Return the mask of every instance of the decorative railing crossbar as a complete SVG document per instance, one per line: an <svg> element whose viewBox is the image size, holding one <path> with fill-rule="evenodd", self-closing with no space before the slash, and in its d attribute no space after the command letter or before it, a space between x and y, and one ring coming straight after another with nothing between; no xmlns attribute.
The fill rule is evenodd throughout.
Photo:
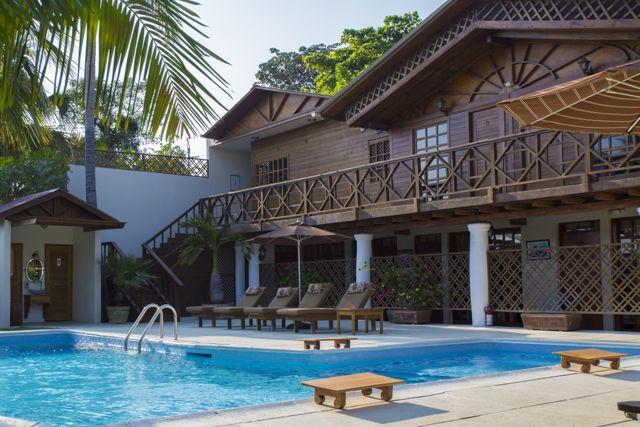
<svg viewBox="0 0 640 427"><path fill-rule="evenodd" d="M95 150L96 167L158 173L189 176L207 178L209 175L209 160L200 158L132 152L115 151L111 150ZM84 165L85 161L85 151L82 149L72 149L71 164Z"/></svg>
<svg viewBox="0 0 640 427"><path fill-rule="evenodd" d="M222 225L266 221L393 204L414 200L426 204L448 200L480 196L493 197L497 194L553 188L570 185L585 185L603 178L640 171L640 144L636 137L628 137L624 146L618 140L613 148L611 142L603 143L602 137L584 134L546 131L533 131L454 147L427 154L414 155L350 168L323 174L211 196L200 200L202 212L212 216Z"/></svg>
<svg viewBox="0 0 640 427"><path fill-rule="evenodd" d="M554 247L548 249L492 251L488 252L490 297L492 307L497 311L514 312L533 311L606 314L640 314L640 249L637 243L580 246Z"/></svg>

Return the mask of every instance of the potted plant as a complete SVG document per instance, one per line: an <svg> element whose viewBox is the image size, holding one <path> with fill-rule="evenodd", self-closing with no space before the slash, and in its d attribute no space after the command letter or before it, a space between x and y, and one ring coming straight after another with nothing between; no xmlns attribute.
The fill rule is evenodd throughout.
<svg viewBox="0 0 640 427"><path fill-rule="evenodd" d="M185 240L185 245L181 250L179 255L178 262L183 265L191 265L206 251L210 252L212 267L209 286L210 299L212 304L219 304L224 302L224 291L218 265L218 255L220 250L225 244L236 243L240 245L245 257L249 257L253 251L244 234L235 232L231 232L229 227L220 227L215 220L209 217L198 217L182 222L181 227L190 229L194 232L188 235ZM253 286L257 284L249 284Z"/></svg>
<svg viewBox="0 0 640 427"><path fill-rule="evenodd" d="M131 255L123 255L121 256L112 256L107 259L103 265L103 270L106 276L110 278L114 289L113 296L113 305L106 307L107 312L108 323L126 323L129 316L130 308L125 295L129 295L144 286L147 286L149 281L156 280L156 277L148 273L148 269L151 261L138 259Z"/></svg>
<svg viewBox="0 0 640 427"><path fill-rule="evenodd" d="M413 324L425 324L431 321L431 309L440 306L444 295L442 284L434 280L432 274L423 267L415 266L385 268L381 278L381 291L393 294L394 307L387 310L389 320L394 323Z"/></svg>

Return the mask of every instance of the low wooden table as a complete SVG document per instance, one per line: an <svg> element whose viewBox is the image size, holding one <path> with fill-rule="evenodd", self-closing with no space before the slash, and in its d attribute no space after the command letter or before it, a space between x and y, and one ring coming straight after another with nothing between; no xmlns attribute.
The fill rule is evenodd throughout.
<svg viewBox="0 0 640 427"><path fill-rule="evenodd" d="M304 349L309 349L312 347L317 350L319 350L321 341L333 341L334 345L334 348L339 349L341 345L345 348L350 348L351 340L358 340L354 337L340 337L338 338L314 338L300 339L297 341L302 341L304 344Z"/></svg>
<svg viewBox="0 0 640 427"><path fill-rule="evenodd" d="M600 361L610 361L610 369L619 369L620 363L620 359L629 355L620 353L616 353L597 349L582 349L578 350L571 350L556 352L552 353L561 356L561 366L566 369L570 367L572 363L582 364L581 371L584 373L589 373L592 365L596 366L600 365Z"/></svg>
<svg viewBox="0 0 640 427"><path fill-rule="evenodd" d="M337 409L343 409L346 403L346 392L353 391L361 391L364 396L371 396L373 388L381 390L381 399L387 401L391 400L393 395L393 385L405 384L405 381L370 373L361 373L355 374L307 381L301 382L302 385L314 388L314 401L318 404L323 404L327 395L334 398L333 406Z"/></svg>
<svg viewBox="0 0 640 427"><path fill-rule="evenodd" d="M351 333L355 335L358 329L357 324L358 319L364 319L365 323L365 332L369 333L369 320L371 323L371 330L376 331L376 320L379 320L379 333L383 334L383 324L384 308L361 308L359 309L337 309L337 333L340 334L341 330L340 321L342 317L351 317Z"/></svg>

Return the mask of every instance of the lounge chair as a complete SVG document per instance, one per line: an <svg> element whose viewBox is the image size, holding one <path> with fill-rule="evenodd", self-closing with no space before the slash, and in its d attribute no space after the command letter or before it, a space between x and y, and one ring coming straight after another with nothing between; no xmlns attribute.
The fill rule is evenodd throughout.
<svg viewBox="0 0 640 427"><path fill-rule="evenodd" d="M264 297L266 289L265 287L251 287L246 290L244 296L236 306L232 307L224 307L206 306L208 305L187 307L187 312L198 317L198 326L202 328L202 323L203 319L211 319L212 327L216 327L216 319L227 319L227 327L231 330L232 319L240 319L241 323L241 328L245 330L245 320L244 309L258 306Z"/></svg>
<svg viewBox="0 0 640 427"><path fill-rule="evenodd" d="M310 322L312 334L316 332L318 321L325 320L329 322L329 328L333 330L333 321L337 316L337 309L344 309L363 308L369 299L373 289L371 283L352 283L338 304L336 308L313 308L303 307L301 303L298 308L288 308L278 310L277 314L285 319L294 321L294 332L299 332L299 328L300 322Z"/></svg>
<svg viewBox="0 0 640 427"><path fill-rule="evenodd" d="M278 316L277 313L278 309L293 307L297 305L298 296L297 289L292 287L283 287L278 289L276 295L269 305L268 307L252 307L243 309L245 317L251 320L256 318L257 324L257 330L261 330L264 321L265 326L267 321L271 321L271 328L274 332L276 328L276 320L280 318L282 320L284 328L284 319Z"/></svg>

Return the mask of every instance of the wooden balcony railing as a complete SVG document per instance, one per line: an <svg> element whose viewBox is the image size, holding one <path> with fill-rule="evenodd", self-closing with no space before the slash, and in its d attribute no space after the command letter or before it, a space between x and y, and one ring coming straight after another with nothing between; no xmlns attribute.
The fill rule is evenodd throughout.
<svg viewBox="0 0 640 427"><path fill-rule="evenodd" d="M200 158L166 155L116 151L106 150L95 150L96 167L158 173L208 178L209 174L209 160ZM73 149L71 163L82 166L85 162L85 153L83 149Z"/></svg>
<svg viewBox="0 0 640 427"><path fill-rule="evenodd" d="M640 171L640 142L634 136L610 138L586 134L543 131L534 131L464 145L430 153L398 158L308 177L211 196L200 201L202 211L216 218L221 225L266 221L388 205L414 200L427 205L444 201L480 196L490 196L532 190L545 190L572 185L582 185Z"/></svg>

